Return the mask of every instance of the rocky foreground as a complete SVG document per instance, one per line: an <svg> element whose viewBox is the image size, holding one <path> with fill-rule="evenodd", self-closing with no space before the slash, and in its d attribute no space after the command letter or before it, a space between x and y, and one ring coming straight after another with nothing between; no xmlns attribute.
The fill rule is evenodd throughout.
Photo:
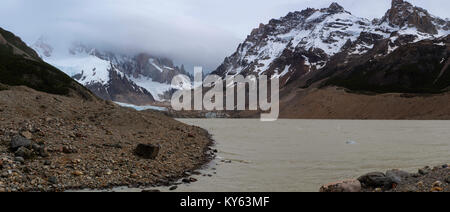
<svg viewBox="0 0 450 212"><path fill-rule="evenodd" d="M10 87L2 85L0 91L0 192L45 191L61 191L79 189L103 189L119 186L141 187L146 186L169 185L181 178L186 177L188 172L197 169L210 160L213 154L209 147L212 142L207 132L201 128L189 126L169 118L158 112L149 111L139 112L100 100L90 101L39 92L25 87Z"/></svg>
<svg viewBox="0 0 450 212"><path fill-rule="evenodd" d="M450 192L450 168L448 164L437 166L433 168L429 167L420 168L417 173L410 173L399 170L390 170L385 173L377 172L369 173L360 177L357 179L353 179L327 184L320 188L320 192Z"/></svg>

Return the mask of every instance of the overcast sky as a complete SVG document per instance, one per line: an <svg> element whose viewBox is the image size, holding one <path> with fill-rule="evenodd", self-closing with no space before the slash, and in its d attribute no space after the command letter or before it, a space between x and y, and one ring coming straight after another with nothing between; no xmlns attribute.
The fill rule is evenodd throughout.
<svg viewBox="0 0 450 212"><path fill-rule="evenodd" d="M118 48L131 51L146 51L156 55L167 56L179 63L185 63L189 65L200 65L213 69L223 61L224 57L230 55L245 38L253 28L257 27L261 23L266 23L273 18L278 18L285 15L289 12L302 10L308 7L321 8L329 6L332 1L325 0L155 0L6 0L1 0L0 13L0 27L7 29L22 37L30 45L42 35L63 43L76 40L101 46ZM343 6L355 15L368 18L381 17L390 6L390 0L333 0ZM409 0L414 4L428 10L432 14L445 18L449 18L450 0Z"/></svg>

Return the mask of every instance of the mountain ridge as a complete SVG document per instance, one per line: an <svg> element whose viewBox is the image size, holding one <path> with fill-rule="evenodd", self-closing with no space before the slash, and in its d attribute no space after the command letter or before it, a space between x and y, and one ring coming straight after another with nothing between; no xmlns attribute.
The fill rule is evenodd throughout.
<svg viewBox="0 0 450 212"><path fill-rule="evenodd" d="M69 96L74 96L82 98L86 100L93 100L97 99L91 92L59 70L41 60L36 52L25 44L21 39L10 32L1 28L0 29L0 71L2 76L0 79L0 83L11 86L19 86L23 85L32 88L36 90L54 94Z"/></svg>
<svg viewBox="0 0 450 212"><path fill-rule="evenodd" d="M59 68L95 93L103 99L138 105L152 104L156 101L166 101L170 92L174 89L170 84L173 77L180 74L189 76L183 66L179 67L174 65L171 59L163 58L158 58L146 53L132 54L117 53L94 48L83 44L79 42L73 43L66 49L55 49L46 38L40 38L33 46L39 53L40 57Z"/></svg>
<svg viewBox="0 0 450 212"><path fill-rule="evenodd" d="M354 16L337 3L333 3L327 8L318 9L308 8L304 10L290 13L282 18L270 20L268 24L262 24L251 32L245 41L238 46L237 51L228 57L224 61L213 73L222 76L241 74L245 76L251 74L262 75L279 76L282 88L287 84L300 79L304 81L303 87L310 86L313 82L323 78L315 75L323 75L322 71L330 64L339 63L336 59L347 61L364 55L375 48L381 42L388 42L385 51L379 54L388 55L401 46L410 43L414 43L422 40L442 38L450 33L450 22L429 14L426 10L416 7L405 1L399 0L392 0L392 6L381 19L370 20Z"/></svg>

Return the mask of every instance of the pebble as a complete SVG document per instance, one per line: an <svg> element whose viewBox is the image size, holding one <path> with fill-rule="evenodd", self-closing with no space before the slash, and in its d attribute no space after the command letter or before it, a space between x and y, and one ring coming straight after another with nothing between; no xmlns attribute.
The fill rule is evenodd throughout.
<svg viewBox="0 0 450 212"><path fill-rule="evenodd" d="M440 187L434 187L429 191L432 192L442 192L444 189Z"/></svg>
<svg viewBox="0 0 450 212"><path fill-rule="evenodd" d="M21 135L27 139L31 140L33 136L29 131L24 131L20 133L22 134Z"/></svg>
<svg viewBox="0 0 450 212"><path fill-rule="evenodd" d="M426 175L430 172L430 168L428 167L426 167L422 169L419 169L418 173L422 175Z"/></svg>
<svg viewBox="0 0 450 212"><path fill-rule="evenodd" d="M424 187L424 182L422 181L420 181L415 185L420 188Z"/></svg>
<svg viewBox="0 0 450 212"><path fill-rule="evenodd" d="M108 168L105 172L106 175L111 175L113 172L109 169Z"/></svg>
<svg viewBox="0 0 450 212"><path fill-rule="evenodd" d="M84 173L80 171L75 171L74 170L73 175L77 176L81 176L85 174Z"/></svg>
<svg viewBox="0 0 450 212"><path fill-rule="evenodd" d="M441 181L437 181L433 183L432 186L433 187L442 187L443 183Z"/></svg>
<svg viewBox="0 0 450 212"><path fill-rule="evenodd" d="M57 184L57 178L53 176L52 176L48 178L48 182L52 184Z"/></svg>
<svg viewBox="0 0 450 212"><path fill-rule="evenodd" d="M17 162L24 163L25 161L26 160L22 157L16 157L13 159Z"/></svg>
<svg viewBox="0 0 450 212"><path fill-rule="evenodd" d="M168 189L171 191L176 190L178 187L179 186L173 186Z"/></svg>

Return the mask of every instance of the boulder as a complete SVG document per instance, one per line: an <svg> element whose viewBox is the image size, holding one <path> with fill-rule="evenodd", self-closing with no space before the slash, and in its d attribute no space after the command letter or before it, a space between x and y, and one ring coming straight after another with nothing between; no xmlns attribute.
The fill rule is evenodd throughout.
<svg viewBox="0 0 450 212"><path fill-rule="evenodd" d="M361 192L362 187L360 182L358 180L352 179L348 179L350 180L345 180L328 184L324 185L320 188L320 192L326 192L324 193L335 192Z"/></svg>
<svg viewBox="0 0 450 212"><path fill-rule="evenodd" d="M392 182L393 183L397 184L397 185L401 183L402 181L411 176L411 174L407 172L394 169L396 170L390 170L386 172L386 177L390 179Z"/></svg>
<svg viewBox="0 0 450 212"><path fill-rule="evenodd" d="M135 148L134 152L136 155L145 159L154 159L157 157L160 150L160 146L159 145L145 144L137 144L139 145Z"/></svg>
<svg viewBox="0 0 450 212"><path fill-rule="evenodd" d="M31 147L31 141L20 135L15 135L11 140L11 148L14 152L15 151L21 147L25 147L27 148Z"/></svg>
<svg viewBox="0 0 450 212"><path fill-rule="evenodd" d="M361 183L363 187L368 188L391 188L393 183L394 183L392 180L383 173L379 172L373 172L362 176L359 178L358 179Z"/></svg>

